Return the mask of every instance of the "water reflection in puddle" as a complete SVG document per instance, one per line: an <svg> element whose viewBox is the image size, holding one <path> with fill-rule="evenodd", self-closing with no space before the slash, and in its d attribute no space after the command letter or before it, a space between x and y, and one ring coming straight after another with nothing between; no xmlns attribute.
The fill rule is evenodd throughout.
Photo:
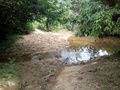
<svg viewBox="0 0 120 90"><path fill-rule="evenodd" d="M67 51L63 51L61 54L61 56L63 60L63 64L75 64L79 62L86 62L92 60L93 60L97 57L107 55L108 55L110 54L106 51L101 49L100 50L96 50L93 48L89 46L84 46L86 47L83 47L75 51L76 50Z"/></svg>
<svg viewBox="0 0 120 90"><path fill-rule="evenodd" d="M76 64L82 62L87 62L91 60L93 60L97 57L98 57L106 55L110 55L109 54L106 50L102 50L102 49L97 50L93 48L88 45L89 46L85 46L81 48L80 48L77 50L70 50L56 51L51 52L47 53L49 52L45 53L38 53L33 55L31 59L32 62L35 62L39 60L47 60L45 59L52 60L58 60L62 61L63 66L64 65L69 64Z"/></svg>

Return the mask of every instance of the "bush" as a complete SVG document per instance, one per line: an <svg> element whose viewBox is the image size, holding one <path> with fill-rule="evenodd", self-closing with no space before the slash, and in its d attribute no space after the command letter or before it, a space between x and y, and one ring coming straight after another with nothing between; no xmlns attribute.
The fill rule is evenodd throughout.
<svg viewBox="0 0 120 90"><path fill-rule="evenodd" d="M112 35L113 30L114 26L114 24L112 20L112 15L114 14L109 11L102 11L100 12L94 14L96 15L92 15L92 19L94 19L92 21L93 23L91 27L93 28L91 28L92 30L90 35L92 36L99 37L105 36Z"/></svg>
<svg viewBox="0 0 120 90"><path fill-rule="evenodd" d="M77 21L78 24L79 22L79 31L78 29L76 35L79 36L87 36L102 37L112 35L114 35L115 29L115 27L119 27L119 25L115 22L113 20L113 16L117 10L118 11L120 10L114 7L114 8L109 7L111 6L105 5L99 0L98 1L94 0L81 0L80 7L79 17ZM119 28L117 28L116 31L117 34L119 34Z"/></svg>
<svg viewBox="0 0 120 90"><path fill-rule="evenodd" d="M120 37L120 17L119 17L116 22L115 27L113 33L113 35L119 35Z"/></svg>

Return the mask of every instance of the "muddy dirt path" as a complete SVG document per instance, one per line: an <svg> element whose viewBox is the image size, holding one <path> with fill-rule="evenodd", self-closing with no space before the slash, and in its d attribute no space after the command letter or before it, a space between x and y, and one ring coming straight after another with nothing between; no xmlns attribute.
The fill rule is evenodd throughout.
<svg viewBox="0 0 120 90"><path fill-rule="evenodd" d="M67 40L68 37L72 36L72 32L62 32L58 33L46 32L36 29L34 32L28 35L24 35L20 40L18 40L14 46L8 50L6 51L9 51L11 53L24 53L22 52L26 53L41 52L56 50L61 50L69 47L69 42Z"/></svg>
<svg viewBox="0 0 120 90"><path fill-rule="evenodd" d="M66 67L62 70L61 74L58 76L57 81L57 82L53 88L53 90L96 90L98 89L96 81L95 83L93 79L92 81L93 78L92 78L90 73L86 70L84 69L89 65L79 65L81 66L76 66Z"/></svg>
<svg viewBox="0 0 120 90"><path fill-rule="evenodd" d="M54 32L46 32L39 30L37 30L29 35L26 35L21 38L23 39L18 40L15 45L11 48L6 51L8 52L2 56L5 56L1 59L5 59L11 55L12 56L18 56L14 58L18 59L16 60L21 60L19 68L17 69L19 77L20 77L21 81L21 89L19 90L120 90L120 72L119 74L120 66L120 61L119 63L120 58L112 57L99 58L93 62L88 63L79 65L65 66L62 65L61 61L58 60L44 59L39 58L39 60L32 60L31 62L31 58L39 53L54 51L57 51L67 49L70 47L69 42L66 40L71 36L73 36L73 33L68 31L66 32L52 33ZM44 57L48 57L45 55L49 55L46 53L41 55ZM111 61L115 59L115 62ZM73 41L75 40L71 40L69 41ZM109 73L105 72L108 71ZM95 42L95 40L92 41ZM60 56L55 56L58 57Z"/></svg>
<svg viewBox="0 0 120 90"><path fill-rule="evenodd" d="M120 57L113 56L107 57L106 56L101 58L100 58L96 60L93 62L81 65L72 66L66 67L62 70L60 74L57 78L57 82L51 90L119 90L120 88L120 79L119 74L120 76L119 70L120 72L120 65L119 67L120 61L119 63ZM112 59L116 59L115 61Z"/></svg>
<svg viewBox="0 0 120 90"><path fill-rule="evenodd" d="M65 32L67 31L57 32L59 33L55 32L47 32L40 30L36 29L35 31L28 35L25 35L20 38L13 46L5 51L3 50L4 51L0 51L0 57L1 61L7 61L7 58L12 57L17 58L15 59L21 61L25 61L29 60L28 61L37 53L41 53L54 51L58 51L63 50L69 48L69 45L70 47L68 40L67 42L67 38L68 38L73 35L73 33L69 31Z"/></svg>

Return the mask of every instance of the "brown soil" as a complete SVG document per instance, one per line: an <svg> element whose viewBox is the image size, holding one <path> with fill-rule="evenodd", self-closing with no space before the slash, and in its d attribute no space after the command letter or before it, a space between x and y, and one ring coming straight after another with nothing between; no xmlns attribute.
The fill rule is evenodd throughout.
<svg viewBox="0 0 120 90"><path fill-rule="evenodd" d="M72 66L66 67L62 70L61 74L58 76L57 81L57 82L52 89L53 90L120 90L120 60L119 62L120 58L118 60L118 56L115 61L115 56L111 57L103 57L98 59L93 62L81 65Z"/></svg>
<svg viewBox="0 0 120 90"><path fill-rule="evenodd" d="M67 42L67 38L68 38L73 35L72 32L66 31L68 32L64 31L56 33L54 32L55 33L51 32L46 32L36 29L38 30L36 30L32 33L31 34L22 36L21 39L20 39L10 48L5 51L0 51L0 60L3 61L8 61L6 60L10 57L16 58L16 60L23 61L25 61L30 60L31 56L37 53L41 53L46 52L56 51L63 50L69 48L69 45L70 47L68 40ZM2 53L5 52L4 54Z"/></svg>
<svg viewBox="0 0 120 90"><path fill-rule="evenodd" d="M18 60L25 59L21 62L19 62L20 64L19 68L17 69L19 77L20 77L21 81L21 89L19 90L120 90L120 57L115 55L113 56L107 56L99 58L97 60L85 64L68 66L63 66L61 65L61 61L57 60L45 59L36 60L32 61L30 60L35 54L57 50L63 50L69 48L69 43L67 40L68 37L72 36L72 32L61 32L57 33L45 32L37 30L36 31L29 35L27 35L23 36L23 39L18 40L15 45L11 48L7 50L8 55L7 53L3 55L3 59L8 56L9 57L13 55ZM75 41L71 39L70 39L68 40ZM46 55L43 54L44 58ZM97 41L92 40L95 42ZM91 43L86 43L88 44L92 43L90 42ZM71 41L70 44L72 44Z"/></svg>
<svg viewBox="0 0 120 90"><path fill-rule="evenodd" d="M20 90L51 90L52 86L56 83L56 79L61 70L60 62L58 61L55 62L54 60L54 62L50 61L38 61L40 62L36 62L32 63L28 62L21 63L21 64L18 70L18 73L21 80L22 86Z"/></svg>
<svg viewBox="0 0 120 90"><path fill-rule="evenodd" d="M46 32L39 30L37 30L32 33L28 35L25 35L21 38L23 39L18 40L14 46L8 50L7 49L7 53L9 51L11 53L17 53L15 54L22 53L28 53L39 52L43 52L47 51L48 53L48 51L57 50L62 50L69 47L69 44L67 40L68 37L71 36L71 32L55 33L50 32Z"/></svg>

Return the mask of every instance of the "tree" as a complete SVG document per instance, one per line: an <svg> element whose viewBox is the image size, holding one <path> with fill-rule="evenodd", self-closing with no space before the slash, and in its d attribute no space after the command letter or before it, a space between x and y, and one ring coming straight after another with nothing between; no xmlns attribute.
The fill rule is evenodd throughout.
<svg viewBox="0 0 120 90"><path fill-rule="evenodd" d="M120 9L119 11L117 3L118 5L117 1L115 5L116 6L111 6L109 1L109 3L107 2L110 0L105 0L108 4L105 4L105 2L101 2L101 0L77 0L78 3L80 3L75 6L78 6L73 9L74 12L77 12L78 15L77 22L79 26L79 30L78 28L77 31L76 35L79 36L88 36L101 37L110 35L114 35L113 31L114 32L115 30L114 30L116 26L116 22L114 22L113 18L116 14L115 14L117 10L117 13L119 13ZM119 31L116 33L119 34L120 30L116 30ZM74 4L75 3L76 5L76 0L75 0ZM116 19L118 20L119 17ZM117 14L118 16L119 16L119 14Z"/></svg>
<svg viewBox="0 0 120 90"><path fill-rule="evenodd" d="M1 27L0 35L1 37L0 38L3 39L9 34L17 33L21 34L22 33L27 33L30 32L26 30L26 26L27 22L29 22L33 20L40 12L38 11L39 7L35 7L38 5L38 0L34 1L35 0L16 0L18 1L14 0L4 0L0 2L0 13L1 11L0 18L0 29Z"/></svg>
<svg viewBox="0 0 120 90"><path fill-rule="evenodd" d="M0 37L1 39L5 39L6 36L10 34L16 34L14 33L21 34L25 34L30 32L32 30L29 30L28 25L29 27L28 23L35 21L39 21L43 20L45 21L45 25L48 31L50 28L50 26L52 26L56 24L56 22L59 22L59 24L62 20L63 15L64 16L63 14L66 9L63 7L65 7L63 2L59 2L58 0L2 0L0 3L0 13L1 11L0 18L0 22L1 20L0 25L1 30L0 33Z"/></svg>
<svg viewBox="0 0 120 90"><path fill-rule="evenodd" d="M68 17L68 13L66 13L68 11L68 3L65 1L54 0L50 1L48 0L45 4L44 2L44 6L43 10L44 10L42 14L40 14L40 19L39 17L40 22L42 23L46 23L45 24L47 31L52 31L50 30L52 26L53 27L57 25L59 23L63 24L63 22L64 24L66 20L69 20L67 19L66 18L66 14L67 14ZM42 19L44 21L41 22Z"/></svg>

